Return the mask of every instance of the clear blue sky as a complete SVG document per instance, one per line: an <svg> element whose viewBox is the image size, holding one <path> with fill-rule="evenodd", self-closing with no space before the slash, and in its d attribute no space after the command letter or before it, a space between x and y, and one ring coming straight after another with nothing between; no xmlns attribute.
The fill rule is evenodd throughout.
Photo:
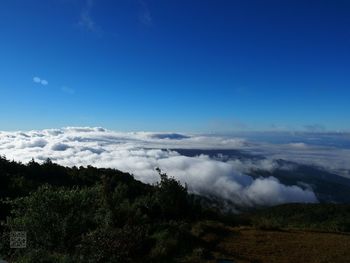
<svg viewBox="0 0 350 263"><path fill-rule="evenodd" d="M131 130L221 132L237 130L350 130L350 1L295 0L291 1L169 0L97 0L93 1L65 0L2 0L0 6L0 130L35 129L69 126L101 126L122 131Z"/></svg>

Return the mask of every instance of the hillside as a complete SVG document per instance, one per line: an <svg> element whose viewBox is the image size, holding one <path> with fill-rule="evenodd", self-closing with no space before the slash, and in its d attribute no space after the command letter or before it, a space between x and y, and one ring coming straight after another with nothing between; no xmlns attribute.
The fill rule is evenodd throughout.
<svg viewBox="0 0 350 263"><path fill-rule="evenodd" d="M211 203L210 199L191 194L179 182L158 170L160 181L154 185L148 185L135 180L132 175L113 169L99 169L92 167L62 167L48 160L42 164L32 161L26 165L0 157L1 211L1 228L0 257L10 262L215 262L223 258L235 262L292 262L301 257L305 258L304 262L346 262L350 260L350 256L346 249L350 244L350 206L331 204L291 204L268 208L262 208L238 215L216 209L218 203ZM25 231L27 235L26 248L18 249L11 248L9 242L11 231Z"/></svg>

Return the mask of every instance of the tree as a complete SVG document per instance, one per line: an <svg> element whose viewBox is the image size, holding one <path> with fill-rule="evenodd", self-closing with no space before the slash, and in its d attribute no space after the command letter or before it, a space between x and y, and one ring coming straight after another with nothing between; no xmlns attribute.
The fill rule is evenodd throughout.
<svg viewBox="0 0 350 263"><path fill-rule="evenodd" d="M159 203L163 216L168 219L171 218L177 219L178 218L183 218L188 215L189 207L189 198L186 185L184 186L177 180L172 177L168 177L167 174L162 172L160 168L156 168L156 170L160 176L160 181L157 185L157 195Z"/></svg>

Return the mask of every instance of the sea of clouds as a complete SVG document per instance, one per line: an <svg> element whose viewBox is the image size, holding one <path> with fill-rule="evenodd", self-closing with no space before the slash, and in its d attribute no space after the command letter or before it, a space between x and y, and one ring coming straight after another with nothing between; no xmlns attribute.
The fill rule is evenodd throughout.
<svg viewBox="0 0 350 263"><path fill-rule="evenodd" d="M346 166L346 158L350 155L348 150L336 150L323 147L310 146L303 143L298 143L278 145L253 143L241 138L170 133L132 132L126 133L107 130L101 128L70 127L66 128L32 131L0 132L0 155L4 155L8 158L26 163L33 158L40 163L48 158L59 164L66 166L83 166L92 165L98 167L108 167L131 173L138 179L146 183L154 183L160 178L154 168L159 167L169 175L186 184L191 192L211 197L220 197L242 206L271 205L292 202L317 202L317 198L311 188L303 188L297 185L289 186L282 184L275 177L261 178L253 178L246 173L251 169L274 170L277 164L274 160L280 158L313 162L325 164L324 159L330 160L337 159L338 163L331 162L335 169ZM225 161L202 154L192 157L179 154L175 149L234 149L267 157L266 159L250 160L236 159Z"/></svg>

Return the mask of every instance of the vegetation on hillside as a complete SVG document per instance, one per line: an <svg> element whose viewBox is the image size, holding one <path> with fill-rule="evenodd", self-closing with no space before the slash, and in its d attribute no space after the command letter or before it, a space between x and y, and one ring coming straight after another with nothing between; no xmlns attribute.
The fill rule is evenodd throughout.
<svg viewBox="0 0 350 263"><path fill-rule="evenodd" d="M188 194L187 189L176 180L167 176L158 169L160 180L156 185L150 185L144 184L136 180L129 174L112 169L99 169L91 167L68 168L57 165L48 160L41 165L33 161L26 165L8 161L3 156L0 160L1 208L2 231L1 248L1 256L11 261L24 262L161 262L172 257L175 261L191 256L193 251L202 252L199 244L191 233L192 223L205 218L213 217L216 213L202 207L200 198L193 195ZM8 240L10 231L27 231L27 249L10 249Z"/></svg>
<svg viewBox="0 0 350 263"><path fill-rule="evenodd" d="M350 232L350 204L286 204L274 207L262 209L262 210L254 212L254 214L250 215L250 220L255 227L262 229L290 229L309 230L329 232Z"/></svg>
<svg viewBox="0 0 350 263"><path fill-rule="evenodd" d="M213 240L205 241L204 237L214 233L225 234L220 232L225 227L242 225L264 229L279 229L288 228L311 229L331 231L350 231L350 207L346 205L288 205L258 211L254 213L235 215L222 212L210 207L209 200L188 193L187 188L158 169L160 180L154 185L145 184L134 179L132 175L113 169L98 169L90 166L69 168L58 165L49 160L41 164L31 161L27 165L8 160L4 157L0 157L0 182L1 190L0 216L1 226L0 257L13 262L202 262L212 257ZM23 249L10 249L9 238L11 231L27 231L27 247Z"/></svg>

